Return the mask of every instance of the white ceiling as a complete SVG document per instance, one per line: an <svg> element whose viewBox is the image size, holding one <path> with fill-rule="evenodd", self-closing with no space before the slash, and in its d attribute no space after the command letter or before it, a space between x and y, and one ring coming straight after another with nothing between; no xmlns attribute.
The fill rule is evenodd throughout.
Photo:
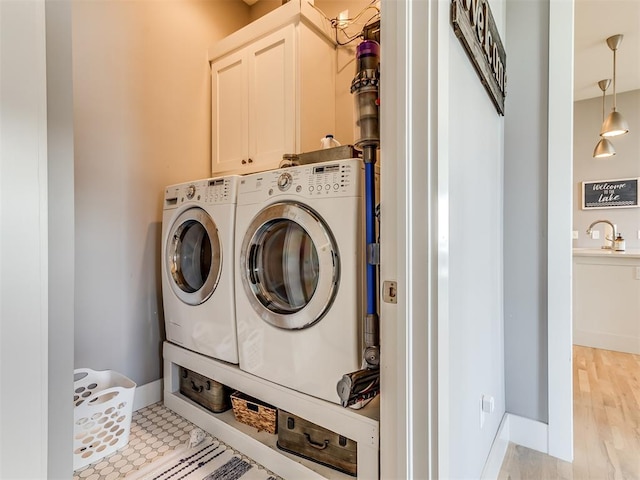
<svg viewBox="0 0 640 480"><path fill-rule="evenodd" d="M606 38L616 34L623 34L624 38L616 54L616 93L632 90L640 89L640 0L575 0L574 79L574 101L600 96L602 92L597 85L597 81L613 76L613 53L606 44ZM612 94L612 85L607 91L608 95Z"/></svg>

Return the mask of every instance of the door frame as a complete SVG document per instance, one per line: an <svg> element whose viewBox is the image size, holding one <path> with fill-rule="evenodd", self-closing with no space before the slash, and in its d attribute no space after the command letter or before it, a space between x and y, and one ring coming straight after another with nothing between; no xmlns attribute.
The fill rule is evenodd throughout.
<svg viewBox="0 0 640 480"><path fill-rule="evenodd" d="M548 454L566 461L573 461L572 327L572 242L571 238L573 203L573 128L574 0L549 0L549 85L548 113L547 244L547 313L548 329L547 334L548 356L547 363L548 377Z"/></svg>
<svg viewBox="0 0 640 480"><path fill-rule="evenodd" d="M449 461L445 402L437 403L448 389L446 356L437 347L445 345L448 321L448 194L446 165L438 165L438 156L447 148L445 130L437 125L447 125L447 106L438 104L438 96L445 96L446 83L438 82L438 69L447 65L447 52L438 48L438 40L448 33L449 1L423 2L403 2L381 0L386 22L381 41L382 69L381 97L385 99L381 109L382 158L381 191L383 221L381 225L381 255L385 260L381 266L381 281L392 280L398 283L398 304L380 303L381 335L383 339L381 417L381 478L437 478ZM554 200L547 212L548 243L547 248L548 331L547 344L548 406L547 450L550 455L569 461L573 458L571 294L571 260L573 68L573 0L549 0L548 196ZM418 269L421 259L429 262L428 268ZM416 291L418 285L427 285L426 291ZM426 369L415 370L419 365L429 365Z"/></svg>

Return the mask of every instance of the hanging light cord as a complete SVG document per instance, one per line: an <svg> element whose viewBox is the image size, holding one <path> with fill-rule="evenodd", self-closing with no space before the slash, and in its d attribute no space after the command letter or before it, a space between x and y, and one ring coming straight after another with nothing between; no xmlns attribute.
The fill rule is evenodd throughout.
<svg viewBox="0 0 640 480"><path fill-rule="evenodd" d="M616 111L616 58L617 48L613 49L613 111Z"/></svg>

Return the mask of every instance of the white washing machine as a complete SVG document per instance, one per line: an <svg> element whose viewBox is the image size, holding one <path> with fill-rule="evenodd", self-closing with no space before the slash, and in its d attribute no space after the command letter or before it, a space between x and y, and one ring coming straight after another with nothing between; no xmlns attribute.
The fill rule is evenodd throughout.
<svg viewBox="0 0 640 480"><path fill-rule="evenodd" d="M238 175L206 179L166 187L165 192L162 231L162 285L165 325L167 340L178 345L205 355L231 363L238 363L234 290L234 253L235 215Z"/></svg>
<svg viewBox="0 0 640 480"><path fill-rule="evenodd" d="M340 402L335 386L343 375L361 368L362 344L361 321L365 309L364 286L364 168L360 159L313 164L249 175L241 178L239 186L236 225L236 249L238 256L236 276L236 307L240 369L289 388L336 403Z"/></svg>

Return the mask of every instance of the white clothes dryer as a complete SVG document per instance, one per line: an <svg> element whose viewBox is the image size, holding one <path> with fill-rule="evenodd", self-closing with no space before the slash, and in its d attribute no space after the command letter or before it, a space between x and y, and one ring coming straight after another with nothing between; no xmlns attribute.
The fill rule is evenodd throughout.
<svg viewBox="0 0 640 480"><path fill-rule="evenodd" d="M171 186L165 188L162 233L162 288L166 335L168 341L205 355L231 363L238 363L234 290L234 253L235 215L238 175L200 180Z"/></svg>
<svg viewBox="0 0 640 480"><path fill-rule="evenodd" d="M240 368L259 377L304 393L339 404L336 385L343 375L361 368L362 348L361 322L365 307L364 288L364 170L361 159L353 159L306 165L243 176L239 183L236 225L236 249L238 256L236 279L236 307Z"/></svg>

